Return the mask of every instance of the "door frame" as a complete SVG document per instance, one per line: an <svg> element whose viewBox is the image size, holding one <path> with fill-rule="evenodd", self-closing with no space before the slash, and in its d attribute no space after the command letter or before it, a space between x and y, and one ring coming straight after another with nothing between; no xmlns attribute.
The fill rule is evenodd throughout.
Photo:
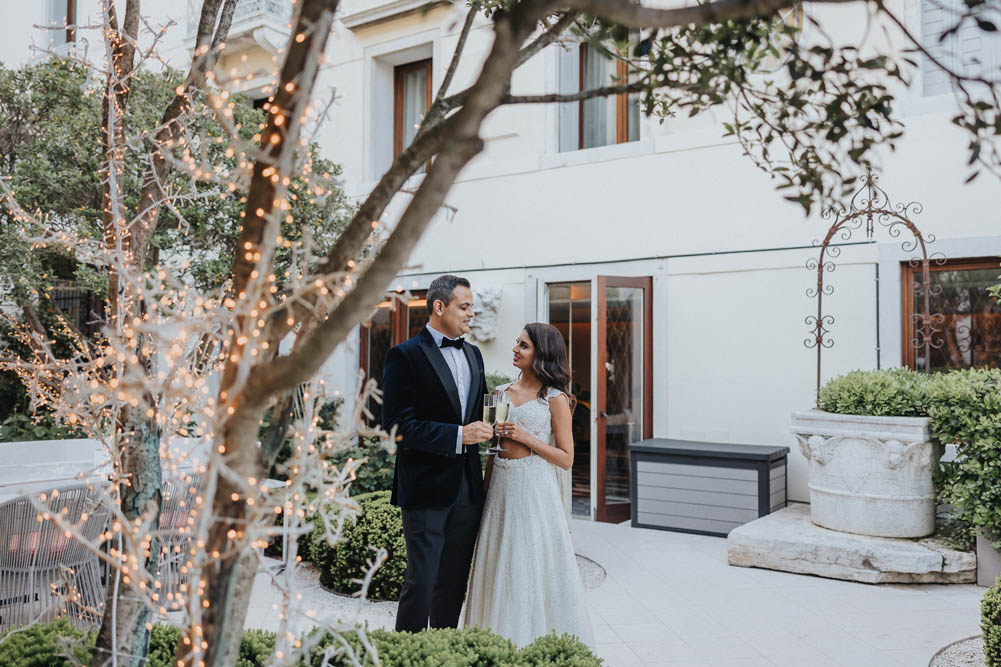
<svg viewBox="0 0 1001 667"><path fill-rule="evenodd" d="M541 277L537 279L536 294L536 317L538 321L551 324L549 316L549 291L551 286L573 283L585 284L589 286L591 298L590 329L590 338L588 346L592 371L588 387L592 399L591 414L588 426L590 433L590 458L588 512L587 518L592 521L596 519L596 494L595 463L596 449L595 438L596 432L593 406L596 389L595 357L595 327L596 317L594 303L594 298L596 293L595 278L593 272L579 277L573 277L577 274Z"/></svg>
<svg viewBox="0 0 1001 667"><path fill-rule="evenodd" d="M592 415L593 435L592 478L595 488L593 495L593 515L596 521L615 522L628 520L630 515L630 504L616 505L610 512L604 503L605 485L605 434L602 423L606 416L605 412L607 383L604 371L607 360L605 341L607 333L607 307L605 295L607 287L624 287L639 288L644 291L643 316L643 394L642 439L651 438L653 433L653 356L652 352L653 332L653 276L635 277L600 275L595 278L592 302L595 322L592 348L595 354L593 380L595 387Z"/></svg>

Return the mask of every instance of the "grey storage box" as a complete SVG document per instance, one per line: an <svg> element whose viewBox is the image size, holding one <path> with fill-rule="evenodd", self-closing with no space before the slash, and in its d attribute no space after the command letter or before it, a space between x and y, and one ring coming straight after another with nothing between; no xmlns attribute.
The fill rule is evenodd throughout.
<svg viewBox="0 0 1001 667"><path fill-rule="evenodd" d="M632 526L718 536L725 536L734 528L784 507L787 502L787 447L711 443L655 438L633 443L630 447L631 471Z"/></svg>

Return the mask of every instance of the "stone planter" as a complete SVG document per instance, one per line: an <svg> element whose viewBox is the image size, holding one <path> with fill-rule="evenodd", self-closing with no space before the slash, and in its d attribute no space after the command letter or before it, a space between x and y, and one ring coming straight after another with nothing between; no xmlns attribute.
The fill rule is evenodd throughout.
<svg viewBox="0 0 1001 667"><path fill-rule="evenodd" d="M811 520L818 525L834 530L872 536L910 538L927 536L934 532L936 495L932 475L943 449L931 441L927 418L903 417L879 417L835 414L821 411L793 413L791 429L810 465Z"/></svg>
<svg viewBox="0 0 1001 667"><path fill-rule="evenodd" d="M994 548L992 536L983 532L977 534L976 543L977 565L977 582L979 586L988 587L993 585L1001 573L1001 552Z"/></svg>

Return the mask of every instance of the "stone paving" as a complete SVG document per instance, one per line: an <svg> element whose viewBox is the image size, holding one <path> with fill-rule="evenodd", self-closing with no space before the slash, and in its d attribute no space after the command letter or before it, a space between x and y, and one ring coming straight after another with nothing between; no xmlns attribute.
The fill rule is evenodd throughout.
<svg viewBox="0 0 1001 667"><path fill-rule="evenodd" d="M667 665L680 667L926 667L937 650L954 641L979 633L979 602L985 590L974 585L872 585L764 570L728 566L725 539L577 521L573 525L576 551L602 564L608 573L604 585L588 594L595 630L598 654L612 667Z"/></svg>
<svg viewBox="0 0 1001 667"><path fill-rule="evenodd" d="M773 571L728 566L725 539L574 520L572 526L576 551L604 566L607 575L603 585L586 593L595 629L596 651L610 667L667 666L682 667L926 667L936 650L954 641L979 634L979 603L984 590L974 585L869 585ZM362 610L349 598L331 595L308 581L296 588L321 617L366 619L372 627L392 627L395 603L366 603ZM248 627L277 627L272 606L278 599L267 575L260 574L255 584L248 621ZM316 574L305 571L307 581Z"/></svg>

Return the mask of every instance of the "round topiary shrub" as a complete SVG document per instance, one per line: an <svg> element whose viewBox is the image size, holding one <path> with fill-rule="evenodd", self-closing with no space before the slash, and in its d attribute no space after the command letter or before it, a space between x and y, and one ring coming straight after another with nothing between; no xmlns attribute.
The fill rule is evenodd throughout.
<svg viewBox="0 0 1001 667"><path fill-rule="evenodd" d="M904 368L891 368L879 370L856 370L828 381L820 390L818 396L818 408L828 412L842 414L880 416L927 416L928 398L927 375Z"/></svg>
<svg viewBox="0 0 1001 667"><path fill-rule="evenodd" d="M534 642L520 651L518 655L518 663L522 665L530 665L534 667L601 667L602 661L592 653L590 649L577 638L569 635L558 636L553 633L539 638Z"/></svg>
<svg viewBox="0 0 1001 667"><path fill-rule="evenodd" d="M372 579L367 595L370 599L397 600L404 581L406 566L406 550L403 534L400 508L390 505L390 491L380 491L360 495L353 498L360 504L361 510L354 523L346 522L339 542L333 547L323 538L323 526L318 520L311 539L311 560L319 570L321 584L335 591L347 594L356 592L359 588L358 582L376 553L373 548L387 548L388 558Z"/></svg>
<svg viewBox="0 0 1001 667"><path fill-rule="evenodd" d="M987 590L981 604L981 625L983 636L985 655L985 660L987 667L1001 667L1001 577L995 584Z"/></svg>

